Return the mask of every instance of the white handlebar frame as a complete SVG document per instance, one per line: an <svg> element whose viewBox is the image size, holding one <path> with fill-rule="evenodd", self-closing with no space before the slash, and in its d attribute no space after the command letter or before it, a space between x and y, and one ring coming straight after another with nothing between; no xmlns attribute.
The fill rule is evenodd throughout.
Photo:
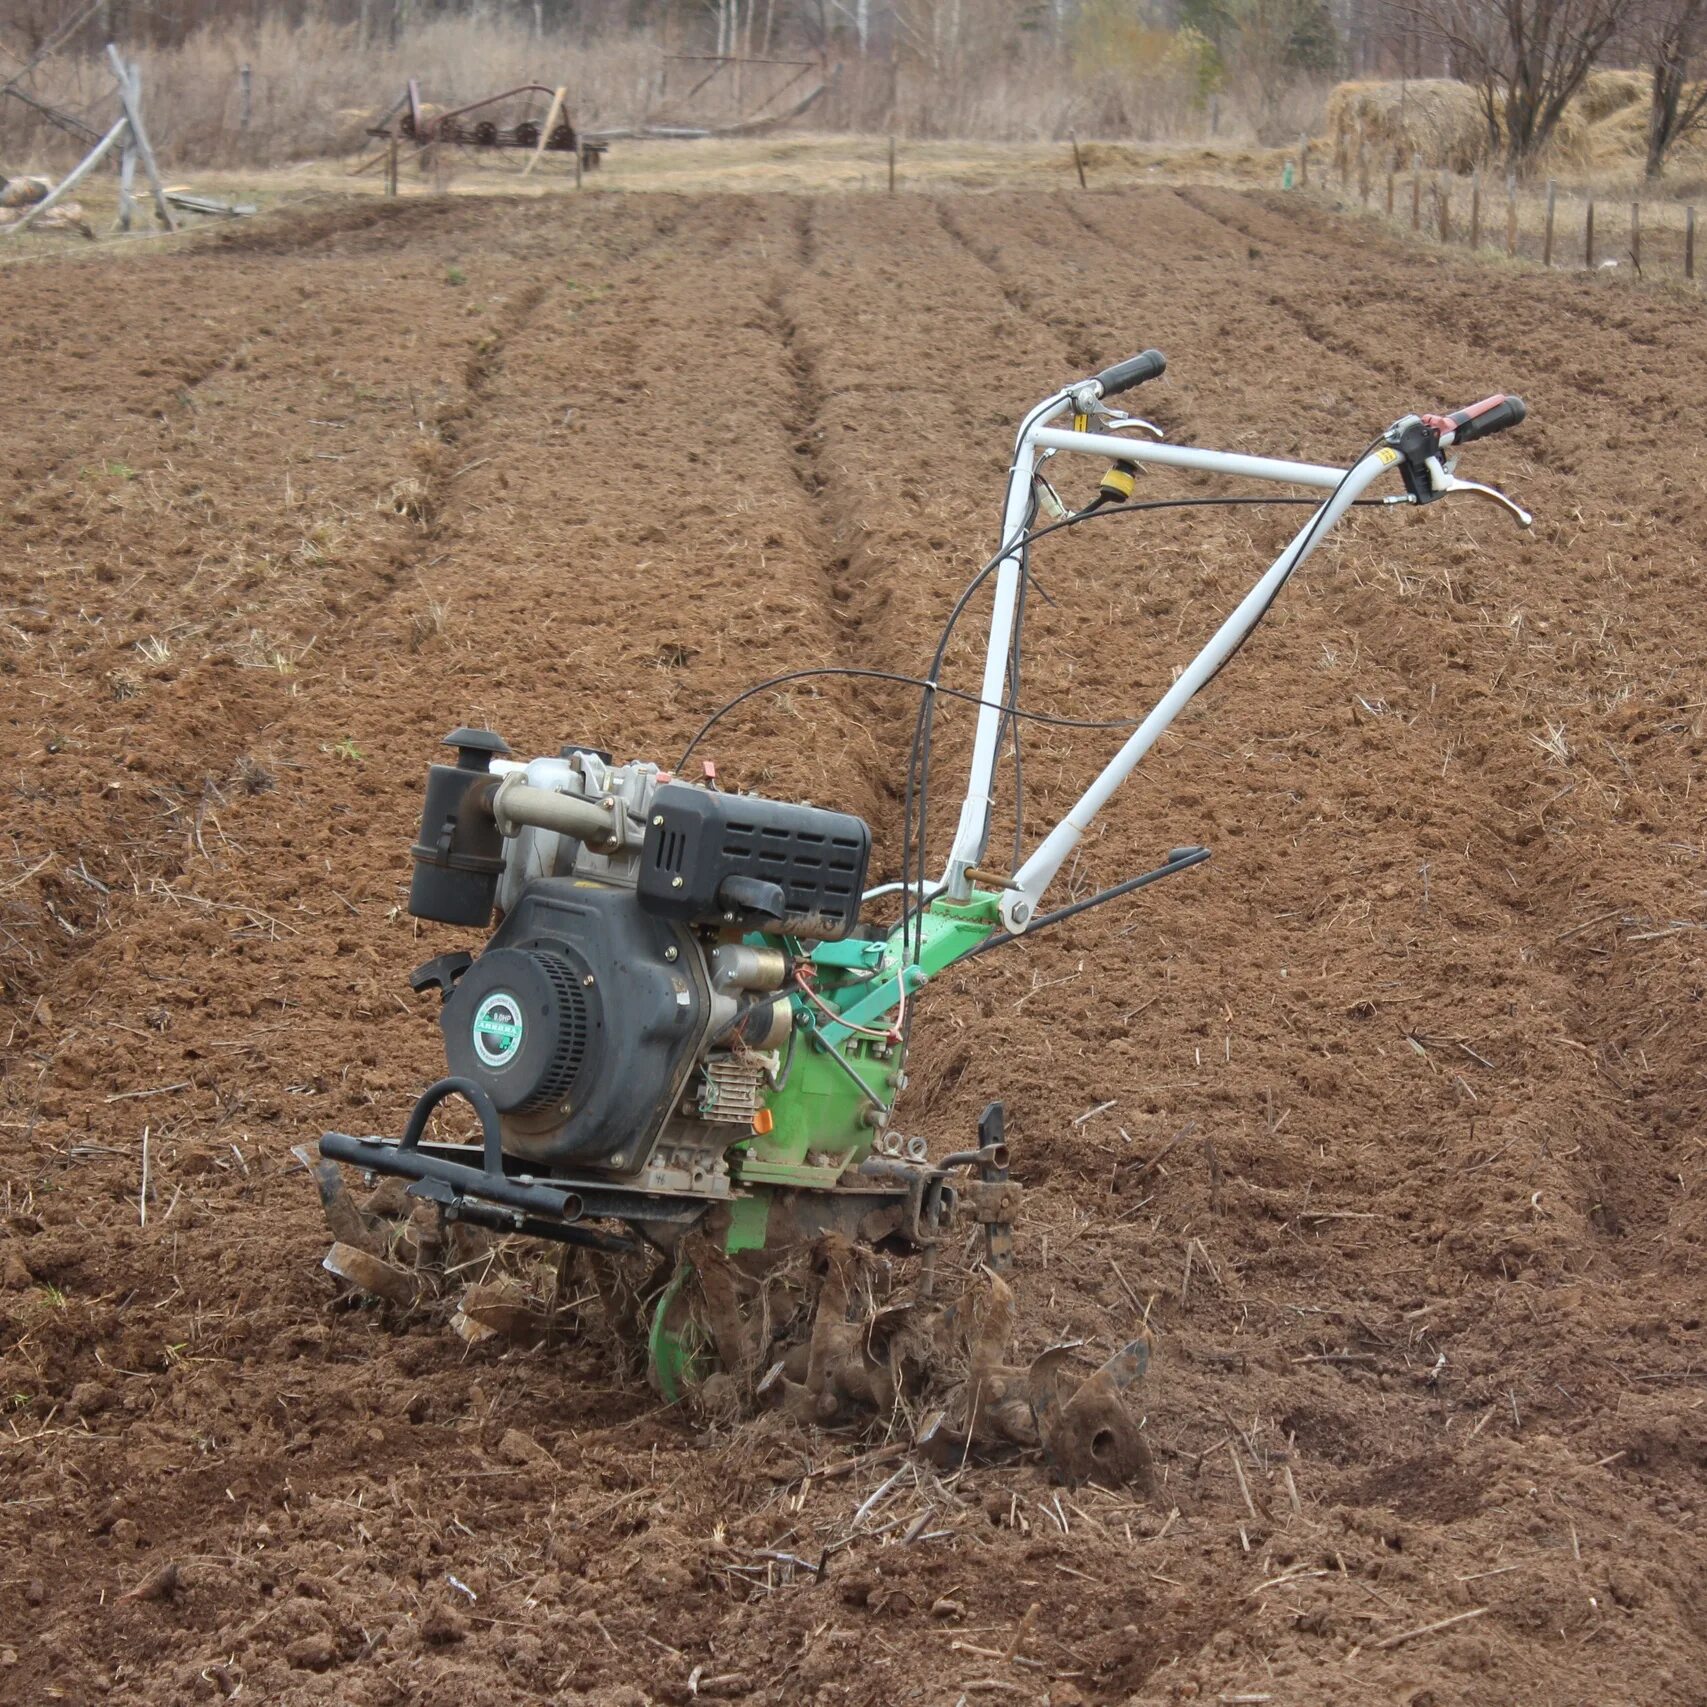
<svg viewBox="0 0 1707 1707"><path fill-rule="evenodd" d="M1074 392L1065 390L1045 400L1028 415L1019 432L1007 488L1002 539L1019 543L999 564L967 793L941 887L951 896L964 899L986 850L993 806L998 739L1009 694L1007 673L1022 570L1023 536L1032 513L1034 484L1043 452L1077 452L1112 460L1210 472L1324 490L1330 493L1074 805L1023 864L1001 896L1004 928L1019 935L1035 917L1040 899L1104 805L1185 706L1253 628L1288 575L1311 554L1368 486L1400 460L1397 452L1383 443L1348 469L1165 444L1051 426L1073 404Z"/></svg>

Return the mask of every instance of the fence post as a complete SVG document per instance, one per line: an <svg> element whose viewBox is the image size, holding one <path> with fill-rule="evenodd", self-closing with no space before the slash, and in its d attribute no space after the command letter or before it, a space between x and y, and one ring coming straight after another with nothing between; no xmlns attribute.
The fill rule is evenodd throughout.
<svg viewBox="0 0 1707 1707"><path fill-rule="evenodd" d="M1552 263L1556 198L1557 189L1556 181L1548 180L1543 250L1543 266L1551 267Z"/></svg>
<svg viewBox="0 0 1707 1707"><path fill-rule="evenodd" d="M1437 214L1439 239L1443 244L1449 242L1451 235L1449 202L1450 192L1450 176L1444 167L1440 174L1437 185Z"/></svg>
<svg viewBox="0 0 1707 1707"><path fill-rule="evenodd" d="M1594 202L1591 196L1587 201L1585 217L1584 260L1585 269L1592 270L1595 265L1595 237Z"/></svg>
<svg viewBox="0 0 1707 1707"><path fill-rule="evenodd" d="M1685 229L1684 267L1686 280L1693 281L1695 270L1695 240L1696 208L1691 205L1686 208Z"/></svg>
<svg viewBox="0 0 1707 1707"><path fill-rule="evenodd" d="M1081 189L1087 189L1086 175L1081 153L1075 134L1070 133L1070 141L1079 184Z"/></svg>
<svg viewBox="0 0 1707 1707"><path fill-rule="evenodd" d="M1395 204L1396 172L1391 166L1387 171L1386 178L1385 213L1388 219L1393 219Z"/></svg>
<svg viewBox="0 0 1707 1707"><path fill-rule="evenodd" d="M1516 177L1515 173L1507 174L1506 246L1507 257L1515 258L1517 253L1518 212Z"/></svg>
<svg viewBox="0 0 1707 1707"><path fill-rule="evenodd" d="M1481 226L1481 191L1480 170L1478 166L1473 170L1471 192L1471 222L1470 245L1474 251L1480 248Z"/></svg>
<svg viewBox="0 0 1707 1707"><path fill-rule="evenodd" d="M1641 270L1641 244L1640 203L1637 199L1631 203L1631 257L1633 266L1639 276Z"/></svg>
<svg viewBox="0 0 1707 1707"><path fill-rule="evenodd" d="M251 67L247 62L240 66L239 74L240 96L239 129L242 133L250 130L252 114L252 76Z"/></svg>
<svg viewBox="0 0 1707 1707"><path fill-rule="evenodd" d="M1371 183L1365 134L1360 130L1358 144L1357 160L1360 198L1361 205L1367 207L1370 196Z"/></svg>
<svg viewBox="0 0 1707 1707"><path fill-rule="evenodd" d="M1420 152L1414 152L1412 158L1411 187L1411 228L1414 233L1420 230L1421 183L1420 172Z"/></svg>
<svg viewBox="0 0 1707 1707"><path fill-rule="evenodd" d="M389 197L396 197L398 193L398 168L399 146L398 139L394 134L389 140L385 177L385 194Z"/></svg>

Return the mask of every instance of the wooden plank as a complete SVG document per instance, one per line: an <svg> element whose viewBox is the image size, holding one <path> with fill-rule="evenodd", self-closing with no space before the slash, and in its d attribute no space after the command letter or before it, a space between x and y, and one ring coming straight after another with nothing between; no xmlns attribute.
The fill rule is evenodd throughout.
<svg viewBox="0 0 1707 1707"><path fill-rule="evenodd" d="M133 66L127 69L115 46L109 43L106 49L106 56L119 85L120 100L150 182L157 211L168 232L177 233L179 226L166 195L151 146L141 119L141 83L139 71Z"/></svg>
<svg viewBox="0 0 1707 1707"><path fill-rule="evenodd" d="M31 223L66 197L69 193L106 155L129 126L128 118L121 117L83 161L76 167L41 201L33 205L16 223L0 228L0 235L15 235L28 228Z"/></svg>
<svg viewBox="0 0 1707 1707"><path fill-rule="evenodd" d="M563 107L567 91L567 85L560 85L555 89L551 105L536 148L522 169L521 176L528 176L537 164L546 148L558 115Z"/></svg>

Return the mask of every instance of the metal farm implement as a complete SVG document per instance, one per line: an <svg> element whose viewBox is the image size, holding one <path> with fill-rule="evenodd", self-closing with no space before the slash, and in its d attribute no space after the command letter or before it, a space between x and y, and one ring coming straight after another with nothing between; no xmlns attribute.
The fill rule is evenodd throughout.
<svg viewBox="0 0 1707 1707"><path fill-rule="evenodd" d="M517 762L497 734L464 727L446 738L455 760L430 767L408 907L419 918L490 934L479 954L446 952L415 970L413 988L438 991L448 1074L421 1094L400 1140L326 1133L316 1172L337 1241L326 1266L359 1288L400 1302L460 1292L455 1321L466 1334L550 1335L552 1286L528 1285L502 1254L561 1246L556 1285L571 1261L587 1265L606 1320L644 1348L651 1381L662 1397L733 1409L769 1403L821 1424L879 1413L941 1458L1039 1448L1066 1480L1146 1481L1148 1452L1121 1393L1144 1374L1151 1348L1143 1334L1080 1380L1072 1346L1054 1346L1023 1369L1008 1362L1017 1301L1009 1286L1018 1200L998 1102L987 1109L974 1143L946 1155L896 1125L909 1039L925 985L944 969L1206 861L1205 847L1176 847L1152 869L1068 906L1044 907L1049 887L1107 801L1173 720L1249 636L1291 575L1356 503L1424 505L1456 492L1479 493L1530 519L1499 492L1458 478L1448 452L1521 422L1525 405L1501 394L1449 415L1404 415L1346 468L1169 445L1155 426L1112 409L1109 400L1164 372L1163 356L1150 350L1048 396L1023 418L1008 483L1000 547L957 601L922 678L912 746L898 881L866 887L871 831L855 816L733 792L685 776L694 751L721 716L764 687L837 670L798 670L751 688L709 718L670 771L571 742L556 756ZM997 763L1015 719L1046 718L1021 704L1021 640L1032 546L1048 534L1100 517L1182 506L1268 502L1307 505L1303 526L1155 706L1128 735L1075 805L1013 871L989 868ZM977 711L970 773L945 868L927 871L933 720L949 638L976 591L993 578L993 613ZM1306 489L1319 497L1130 500L1144 467L1195 471ZM1089 504L1069 512L1043 470L1063 454L1098 458L1106 468ZM471 1105L483 1134L478 1145L428 1139L430 1115L452 1097ZM387 1180L358 1208L335 1164ZM1390 474L1402 489L1376 499L1363 494ZM976 1254L972 1272L950 1279L950 1259ZM464 1292L441 1277L485 1275Z"/></svg>

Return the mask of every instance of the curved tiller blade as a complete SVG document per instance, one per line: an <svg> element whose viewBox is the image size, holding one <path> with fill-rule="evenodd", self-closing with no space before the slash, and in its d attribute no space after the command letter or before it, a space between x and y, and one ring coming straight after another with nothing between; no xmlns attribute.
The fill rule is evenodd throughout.
<svg viewBox="0 0 1707 1707"><path fill-rule="evenodd" d="M1112 1356L1064 1400L1060 1387L1065 1364L1079 1342L1051 1347L1033 1361L1029 1375L1029 1394L1043 1450L1055 1471L1071 1486L1090 1480L1111 1487L1135 1484L1147 1493L1153 1490L1153 1467L1148 1445L1120 1397L1121 1391L1142 1378L1149 1364L1153 1342L1142 1333Z"/></svg>

